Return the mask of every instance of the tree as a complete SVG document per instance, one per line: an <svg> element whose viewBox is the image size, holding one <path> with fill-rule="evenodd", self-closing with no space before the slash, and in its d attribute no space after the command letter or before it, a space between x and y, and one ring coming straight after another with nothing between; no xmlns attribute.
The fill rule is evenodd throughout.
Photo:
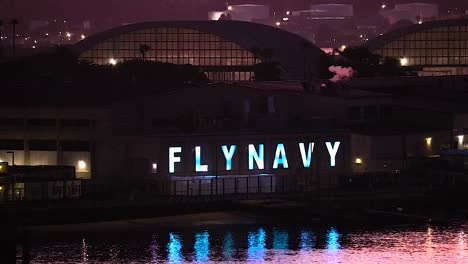
<svg viewBox="0 0 468 264"><path fill-rule="evenodd" d="M12 35L13 51L13 57L17 56L16 55L16 27L19 23L19 21L15 18L13 18L10 22L11 27L12 25L12 29L13 37Z"/></svg>
<svg viewBox="0 0 468 264"><path fill-rule="evenodd" d="M271 62L273 58L274 54L274 50L271 48L264 48L261 53L262 56L266 62Z"/></svg>
<svg viewBox="0 0 468 264"><path fill-rule="evenodd" d="M151 50L151 47L145 44L140 44L139 48L139 52L141 53L143 61L145 61L145 56L148 51Z"/></svg>
<svg viewBox="0 0 468 264"><path fill-rule="evenodd" d="M259 58L261 50L259 47L255 46L254 46L250 48L250 52L252 53L254 60L254 64L257 64L257 62Z"/></svg>

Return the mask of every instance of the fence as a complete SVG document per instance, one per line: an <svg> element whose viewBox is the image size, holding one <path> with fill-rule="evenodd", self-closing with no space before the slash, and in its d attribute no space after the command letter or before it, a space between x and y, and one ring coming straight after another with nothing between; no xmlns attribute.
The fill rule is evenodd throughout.
<svg viewBox="0 0 468 264"><path fill-rule="evenodd" d="M307 177L300 180L283 175L269 175L267 176L249 176L227 177L199 178L195 178L184 180L172 180L172 186L171 195L178 196L202 196L221 195L242 194L265 193L303 192L311 191L315 189L319 186L317 181L313 181Z"/></svg>

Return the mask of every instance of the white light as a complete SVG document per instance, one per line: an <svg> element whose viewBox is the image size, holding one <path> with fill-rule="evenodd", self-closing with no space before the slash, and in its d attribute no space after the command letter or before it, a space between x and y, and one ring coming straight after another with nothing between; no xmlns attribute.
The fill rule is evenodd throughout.
<svg viewBox="0 0 468 264"><path fill-rule="evenodd" d="M231 10L232 12L233 8L232 6L228 6L227 8L230 12Z"/></svg>
<svg viewBox="0 0 468 264"><path fill-rule="evenodd" d="M346 45L342 45L341 47L341 51L342 51L346 50L347 46Z"/></svg>
<svg viewBox="0 0 468 264"><path fill-rule="evenodd" d="M423 23L421 19L419 22L418 20L418 24L422 24Z"/></svg>
<svg viewBox="0 0 468 264"><path fill-rule="evenodd" d="M401 66L407 66L408 64L408 60L405 56L404 58L401 58L400 61Z"/></svg>
<svg viewBox="0 0 468 264"><path fill-rule="evenodd" d="M37 48L35 47L37 46L32 46L33 49Z"/></svg>
<svg viewBox="0 0 468 264"><path fill-rule="evenodd" d="M81 37L82 40L86 38L86 36L82 34Z"/></svg>
<svg viewBox="0 0 468 264"><path fill-rule="evenodd" d="M290 11L288 11L287 10L286 15L290 15Z"/></svg>
<svg viewBox="0 0 468 264"><path fill-rule="evenodd" d="M156 170L157 169L157 165L158 164L154 163L152 165L153 170Z"/></svg>
<svg viewBox="0 0 468 264"><path fill-rule="evenodd" d="M457 138L458 138L458 142L459 146L463 146L464 136L465 135L458 135Z"/></svg>
<svg viewBox="0 0 468 264"><path fill-rule="evenodd" d="M109 59L109 64L114 65L118 64L117 63L117 60L113 58Z"/></svg>
<svg viewBox="0 0 468 264"><path fill-rule="evenodd" d="M49 36L49 33L45 33L46 36Z"/></svg>
<svg viewBox="0 0 468 264"><path fill-rule="evenodd" d="M283 20L284 21L288 21L290 19L288 17L284 17Z"/></svg>
<svg viewBox="0 0 468 264"><path fill-rule="evenodd" d="M384 9L386 8L386 4L382 4L381 8Z"/></svg>
<svg viewBox="0 0 468 264"><path fill-rule="evenodd" d="M72 34L68 32L66 32L66 35L69 39L72 35Z"/></svg>
<svg viewBox="0 0 468 264"><path fill-rule="evenodd" d="M278 28L281 24L281 22L276 22L276 26L278 26Z"/></svg>
<svg viewBox="0 0 468 264"><path fill-rule="evenodd" d="M362 164L363 162L361 158L356 158L355 160L355 164Z"/></svg>
<svg viewBox="0 0 468 264"><path fill-rule="evenodd" d="M85 170L86 170L87 166L86 162L82 160L79 160L78 163L78 170L82 171Z"/></svg>

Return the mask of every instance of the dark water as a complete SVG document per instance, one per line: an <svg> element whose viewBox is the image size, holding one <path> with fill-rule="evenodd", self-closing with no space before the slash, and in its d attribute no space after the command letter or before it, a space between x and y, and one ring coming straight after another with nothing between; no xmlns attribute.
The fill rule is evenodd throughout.
<svg viewBox="0 0 468 264"><path fill-rule="evenodd" d="M439 226L422 225L418 226L395 226L383 228L349 228L293 226L269 226L253 225L182 228L171 230L142 229L135 231L121 231L117 230L101 232L95 230L88 232L64 232L60 233L32 235L32 263L185 263L189 262L200 263L361 263L434 263L438 264L447 263L468 263L468 222Z"/></svg>

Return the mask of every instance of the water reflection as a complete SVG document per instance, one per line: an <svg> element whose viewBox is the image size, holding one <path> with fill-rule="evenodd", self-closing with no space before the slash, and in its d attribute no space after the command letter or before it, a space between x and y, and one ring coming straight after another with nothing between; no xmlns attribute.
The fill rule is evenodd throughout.
<svg viewBox="0 0 468 264"><path fill-rule="evenodd" d="M314 238L314 236L312 232L306 231L302 230L304 231L301 231L300 240L300 247L301 251L308 251L313 249L315 245Z"/></svg>
<svg viewBox="0 0 468 264"><path fill-rule="evenodd" d="M340 245L339 241L340 235L336 229L332 227L331 227L327 233L326 238L328 239L326 240L327 246L327 250L332 251L336 251L340 249Z"/></svg>
<svg viewBox="0 0 468 264"><path fill-rule="evenodd" d="M274 229L273 232L273 249L288 249L288 234L286 230L280 230Z"/></svg>
<svg viewBox="0 0 468 264"><path fill-rule="evenodd" d="M149 246L149 252L151 256L151 263L157 263L159 259L158 258L159 248L156 237L155 235L152 235L152 239Z"/></svg>
<svg viewBox="0 0 468 264"><path fill-rule="evenodd" d="M195 257L196 261L200 262L204 262L209 260L210 248L209 238L209 234L207 231L203 231L205 232L195 234L195 246L194 244Z"/></svg>
<svg viewBox="0 0 468 264"><path fill-rule="evenodd" d="M234 240L233 236L231 232L227 232L224 239L223 248L223 256L225 260L229 260L233 259L234 253Z"/></svg>
<svg viewBox="0 0 468 264"><path fill-rule="evenodd" d="M265 230L262 228L260 228L255 232L250 231L248 234L248 249L247 251L249 260L264 260L265 256L266 234Z"/></svg>
<svg viewBox="0 0 468 264"><path fill-rule="evenodd" d="M218 227L206 230L196 230L188 229L165 231L158 230L157 235L147 235L155 230L148 230L144 232L113 235L91 234L72 234L62 235L52 239L48 236L32 243L32 263L186 263L190 262L203 263L256 263L260 262L277 263L349 263L353 264L388 263L408 263L412 264L433 263L467 264L468 253L467 238L468 223L457 226L418 226L392 227L380 229L340 230L332 227L327 229L306 227L276 226L257 227L243 226Z"/></svg>
<svg viewBox="0 0 468 264"><path fill-rule="evenodd" d="M81 256L82 254L81 261L83 263L88 263L88 247L86 241L85 237L84 239L83 237L82 239Z"/></svg>
<svg viewBox="0 0 468 264"><path fill-rule="evenodd" d="M171 263L176 263L181 262L183 258L182 257L181 251L182 247L181 239L179 235L174 233L170 233L169 236L169 241L167 245L168 255L168 262Z"/></svg>

